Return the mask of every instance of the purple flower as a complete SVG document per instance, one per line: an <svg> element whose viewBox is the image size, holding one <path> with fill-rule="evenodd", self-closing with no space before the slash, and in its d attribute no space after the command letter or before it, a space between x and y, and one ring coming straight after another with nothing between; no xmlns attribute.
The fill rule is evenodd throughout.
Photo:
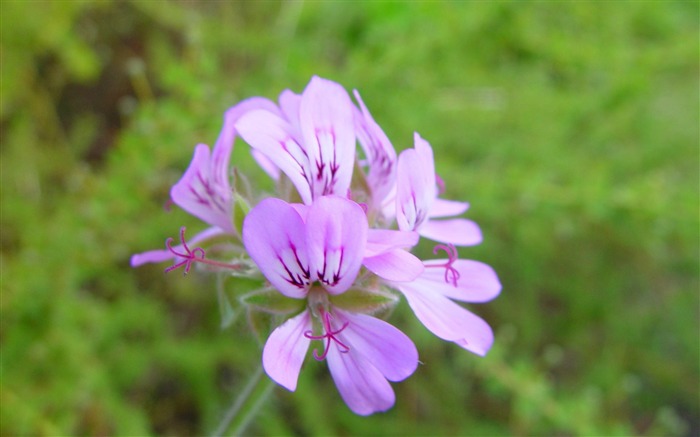
<svg viewBox="0 0 700 437"><path fill-rule="evenodd" d="M164 249L133 255L132 265L173 260L166 272L181 268L187 273L194 263L206 264L208 271L267 280L269 284L240 298L246 308L288 318L271 332L263 350L263 368L274 381L294 392L300 371L312 341L322 344L312 352L315 360L326 360L332 377L343 399L355 413L365 415L389 409L396 401L389 381L402 381L416 370L419 357L409 337L377 316L397 304L399 291L423 325L437 336L479 355L485 355L493 343L493 333L489 325L458 302L477 303L489 301L499 294L502 287L494 271L485 263L459 259L456 247L481 243L481 231L473 221L458 217L468 209L468 203L438 198L442 182L436 175L432 147L416 133L413 148L405 150L398 157L390 141L355 90L356 107L342 85L314 76L300 95L285 89L276 103L264 98L247 99L227 111L222 131L211 152L207 145L197 144L190 167L171 191L172 202L212 226L186 242L183 226L178 247L169 238ZM268 197L258 203L251 189L234 193L229 174L229 161L236 134L249 143L254 159L276 183L280 199ZM421 261L409 251L422 236L439 242L433 252L446 251L447 259ZM230 305L219 288L219 301Z"/></svg>
<svg viewBox="0 0 700 437"><path fill-rule="evenodd" d="M268 375L279 384L292 391L296 389L297 379L311 340L323 341L323 352L314 351L316 360L326 359L332 376L341 395L349 407L357 414L365 415L390 408L394 403L394 393L388 381L400 381L412 374L417 366L418 354L411 340L400 331L387 323L369 315L342 309L333 298L347 292L355 283L367 249L368 223L364 212L360 206L350 200L333 196L318 197L310 206L292 205L278 199L263 199L246 217L243 228L243 242L248 252L269 282L285 296L296 299L307 299L307 308L278 327L270 335L263 350L263 365ZM375 243L381 253L391 252L392 242Z"/></svg>
<svg viewBox="0 0 700 437"><path fill-rule="evenodd" d="M429 143L423 139L416 133L414 137L414 149L406 149L399 155L397 175L396 216L399 229L406 231L411 230L416 231L422 236L432 240L462 246L479 244L482 240L481 230L473 221L461 218L441 220L433 220L437 218L449 217L461 214L469 208L468 203L438 199L437 184L432 149Z"/></svg>

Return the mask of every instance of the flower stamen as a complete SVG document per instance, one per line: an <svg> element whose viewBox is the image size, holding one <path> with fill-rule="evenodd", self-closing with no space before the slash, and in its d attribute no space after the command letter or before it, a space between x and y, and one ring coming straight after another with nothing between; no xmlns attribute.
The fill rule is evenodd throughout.
<svg viewBox="0 0 700 437"><path fill-rule="evenodd" d="M180 230L180 240L185 251L185 253L177 252L172 246L173 238L171 237L166 240L166 246L169 251L180 258L184 258L184 260L165 269L166 273L177 269L184 265L185 266L183 275L186 275L189 271L191 269L192 263L198 260L204 260L205 256L205 251L200 247L198 247L193 250L190 249L186 242L184 234L185 234L186 227L182 226Z"/></svg>
<svg viewBox="0 0 700 437"><path fill-rule="evenodd" d="M184 266L184 270L183 275L188 274L194 262L199 262L217 267L219 267L234 270L239 270L244 266L241 264L230 264L213 260L206 259L204 249L200 247L192 249L187 245L185 238L185 233L186 227L182 226L180 230L180 240L185 252L183 253L176 251L172 244L174 239L171 237L166 240L166 247L171 253L180 258L184 258L183 260L165 269L166 274L183 266Z"/></svg>
<svg viewBox="0 0 700 437"><path fill-rule="evenodd" d="M441 250L446 252L448 256L448 260L443 264L427 265L426 268L445 268L445 273L444 278L446 283L452 283L453 286L457 287L457 282L460 277L460 273L453 265L458 258L458 253L456 247L452 244L439 244L434 247L433 252L435 255Z"/></svg>
<svg viewBox="0 0 700 437"><path fill-rule="evenodd" d="M324 335L314 335L311 329L303 333L305 337L312 340L322 340L326 339L326 343L323 352L319 355L317 350L313 350L313 356L317 361L321 361L325 359L328 353L332 341L335 341L341 353L347 353L350 349L349 347L339 340L336 336L348 326L349 322L345 322L342 327L334 331L331 325L330 318L331 317L330 313L322 311Z"/></svg>

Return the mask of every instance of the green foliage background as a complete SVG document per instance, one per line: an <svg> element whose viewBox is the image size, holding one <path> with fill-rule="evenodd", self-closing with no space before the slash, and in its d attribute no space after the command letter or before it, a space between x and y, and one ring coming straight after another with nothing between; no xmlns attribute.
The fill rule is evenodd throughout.
<svg viewBox="0 0 700 437"><path fill-rule="evenodd" d="M2 180L1 435L193 435L210 433L260 361L260 342L241 317L233 327L221 331L214 280L204 275L164 275L162 264L130 269L129 255L160 246L184 224L194 231L204 226L180 211L163 212L169 189L186 168L196 142L214 143L224 110L242 98L258 95L274 98L286 87L300 92L314 73L357 89L398 150L411 146L414 130L433 143L439 173L447 184L447 197L471 202L469 216L481 225L486 239L480 247L461 249L461 257L484 260L497 270L505 288L497 301L471 308L489 321L496 331L496 344L487 358L476 357L427 333L402 303L390 320L415 339L423 364L409 380L394 385L398 401L391 411L365 418L352 415L339 397L323 364L308 359L296 394L276 389L247 432L268 435L694 435L700 433L698 312L699 2L282 2L24 1L4 0L0 3L2 64L1 139ZM238 142L233 162L243 171L265 180L254 167L244 144Z"/></svg>

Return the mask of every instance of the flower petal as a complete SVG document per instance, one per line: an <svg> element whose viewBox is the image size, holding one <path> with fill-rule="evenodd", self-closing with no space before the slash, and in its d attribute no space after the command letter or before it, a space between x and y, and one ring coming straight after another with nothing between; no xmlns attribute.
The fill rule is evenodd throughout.
<svg viewBox="0 0 700 437"><path fill-rule="evenodd" d="M459 215L467 211L470 203L436 198L433 203L428 215L429 218L442 217L450 217Z"/></svg>
<svg viewBox="0 0 700 437"><path fill-rule="evenodd" d="M224 124L221 132L213 148L212 155L212 174L217 184L229 188L230 156L233 146L235 138L235 124L244 114L253 110L261 109L275 113L278 113L277 107L271 100L260 97L252 97L242 101L227 110L224 116Z"/></svg>
<svg viewBox="0 0 700 437"><path fill-rule="evenodd" d="M365 250L365 257L371 257L383 253L392 249L414 247L418 242L420 237L418 233L410 231L404 231L381 229L369 229L367 238L367 242Z"/></svg>
<svg viewBox="0 0 700 437"><path fill-rule="evenodd" d="M314 76L303 92L299 110L300 127L310 164L313 197L335 194L346 197L350 185L355 159L355 134L353 121L352 104L348 94L343 87L334 82Z"/></svg>
<svg viewBox="0 0 700 437"><path fill-rule="evenodd" d="M413 281L423 272L424 268L423 262L414 255L402 249L393 249L372 257L364 258L363 265L368 269L385 280L392 281Z"/></svg>
<svg viewBox="0 0 700 437"><path fill-rule="evenodd" d="M421 236L438 242L449 243L459 246L468 246L480 244L483 239L480 229L476 223L471 220L460 218L455 219L439 220L429 220L424 223L418 231Z"/></svg>
<svg viewBox="0 0 700 437"><path fill-rule="evenodd" d="M178 257L171 251L166 249L164 250L153 250L132 255L130 261L131 267L137 267L147 263L158 263ZM195 235L195 236L188 240L188 245L192 248L199 243L214 237L227 234L227 232L217 227L213 227L205 230ZM183 253L185 248L181 245L179 245L172 248L178 252Z"/></svg>
<svg viewBox="0 0 700 437"><path fill-rule="evenodd" d="M337 347L330 347L326 358L331 375L341 396L350 409L358 415L369 415L376 412L385 411L392 407L395 402L395 395L391 386L379 370L360 355L352 350L346 353L341 353Z"/></svg>
<svg viewBox="0 0 700 437"><path fill-rule="evenodd" d="M295 93L290 90L284 90L280 95L278 99L280 108L283 116L291 125L296 139L301 143L302 139L300 127L299 111L301 100L301 95Z"/></svg>
<svg viewBox="0 0 700 437"><path fill-rule="evenodd" d="M240 135L250 146L264 154L269 160L288 176L297 189L304 203L310 204L312 200L311 189L311 171L307 151L300 145L295 137L293 128L286 120L271 112L263 110L255 110L247 113L239 119L235 126Z"/></svg>
<svg viewBox="0 0 700 437"><path fill-rule="evenodd" d="M309 312L306 310L296 316L286 321L271 333L263 349L262 361L264 370L270 378L290 391L295 391L301 367L309 347L310 341L303 333L312 329L312 325Z"/></svg>
<svg viewBox="0 0 700 437"><path fill-rule="evenodd" d="M372 197L376 207L380 206L383 199L388 196L395 182L397 156L395 150L387 136L375 121L362 100L358 91L354 89L354 95L360 107L355 116L355 125L358 139L365 153L369 169L367 180L372 190Z"/></svg>
<svg viewBox="0 0 700 437"><path fill-rule="evenodd" d="M367 219L361 207L353 201L335 196L324 196L315 200L308 210L306 221L307 244L311 271L323 284L325 289L332 294L339 294L347 290L353 283L361 267L366 243L368 227Z"/></svg>
<svg viewBox="0 0 700 437"><path fill-rule="evenodd" d="M435 178L435 167L432 148L429 143L425 140L416 132L414 134L414 147L420 159L424 164L424 167L431 170L430 173L426 173L427 180L432 182L433 193L437 192L436 191Z"/></svg>
<svg viewBox="0 0 700 437"><path fill-rule="evenodd" d="M280 169L274 164L275 163L259 150L251 148L251 154L260 167L265 171L272 180L278 181L280 177Z"/></svg>
<svg viewBox="0 0 700 437"><path fill-rule="evenodd" d="M304 221L294 207L281 200L273 198L269 198L262 201L248 213L243 224L243 243L248 253L271 284L286 296L294 298L301 298L305 297L309 284L316 279L310 270L307 255Z"/></svg>
<svg viewBox="0 0 700 437"><path fill-rule="evenodd" d="M233 227L232 214L231 194L228 182L221 184L217 183L212 171L211 157L209 147L203 143L196 146L192 161L180 180L173 186L170 193L173 202L189 213L211 225L219 227L231 233L235 232Z"/></svg>
<svg viewBox="0 0 700 437"><path fill-rule="evenodd" d="M462 347L478 355L485 355L493 343L493 334L491 328L485 321L439 293L435 293L428 289L418 286L414 283L394 283L394 286L404 294L415 315L427 329L437 336L445 340L456 342Z"/></svg>
<svg viewBox="0 0 700 437"><path fill-rule="evenodd" d="M478 303L490 301L500 293L502 287L494 270L488 265L478 261L457 259L451 266L460 274L455 287L451 282L445 281L444 269L429 266L442 265L448 260L433 260L425 261L426 268L421 276L413 282L417 285L444 295L450 298L467 302Z"/></svg>
<svg viewBox="0 0 700 437"><path fill-rule="evenodd" d="M347 312L336 308L334 312L341 323L349 322L347 326L340 335L343 342L349 347L350 351L360 355L375 367L390 381L400 381L408 377L416 370L418 363L418 352L412 341L401 331L385 321L363 314Z"/></svg>
<svg viewBox="0 0 700 437"><path fill-rule="evenodd" d="M407 149L401 153L398 160L397 175L396 210L396 219L400 230L405 231L417 230L427 218L435 196L435 184L434 169L427 167L415 149Z"/></svg>

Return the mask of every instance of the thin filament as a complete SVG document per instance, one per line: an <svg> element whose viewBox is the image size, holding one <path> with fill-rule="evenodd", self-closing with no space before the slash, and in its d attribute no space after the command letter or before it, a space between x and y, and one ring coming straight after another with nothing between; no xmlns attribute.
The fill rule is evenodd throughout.
<svg viewBox="0 0 700 437"><path fill-rule="evenodd" d="M317 361L321 361L325 359L331 346L332 340L336 343L341 353L346 353L351 349L336 337L339 334L348 326L349 322L345 322L342 327L335 331L332 328L330 319L331 315L327 312L323 312L323 326L324 334L315 336L311 330L304 332L305 337L312 340L326 340L323 352L319 355L318 350L313 350L313 356Z"/></svg>
<svg viewBox="0 0 700 437"><path fill-rule="evenodd" d="M433 252L436 255L440 250L445 251L448 256L448 260L443 264L429 265L425 268L445 268L444 279L446 283L450 283L457 288L457 283L460 277L460 273L453 265L458 258L458 253L456 247L452 244L443 245L442 243L434 247Z"/></svg>

